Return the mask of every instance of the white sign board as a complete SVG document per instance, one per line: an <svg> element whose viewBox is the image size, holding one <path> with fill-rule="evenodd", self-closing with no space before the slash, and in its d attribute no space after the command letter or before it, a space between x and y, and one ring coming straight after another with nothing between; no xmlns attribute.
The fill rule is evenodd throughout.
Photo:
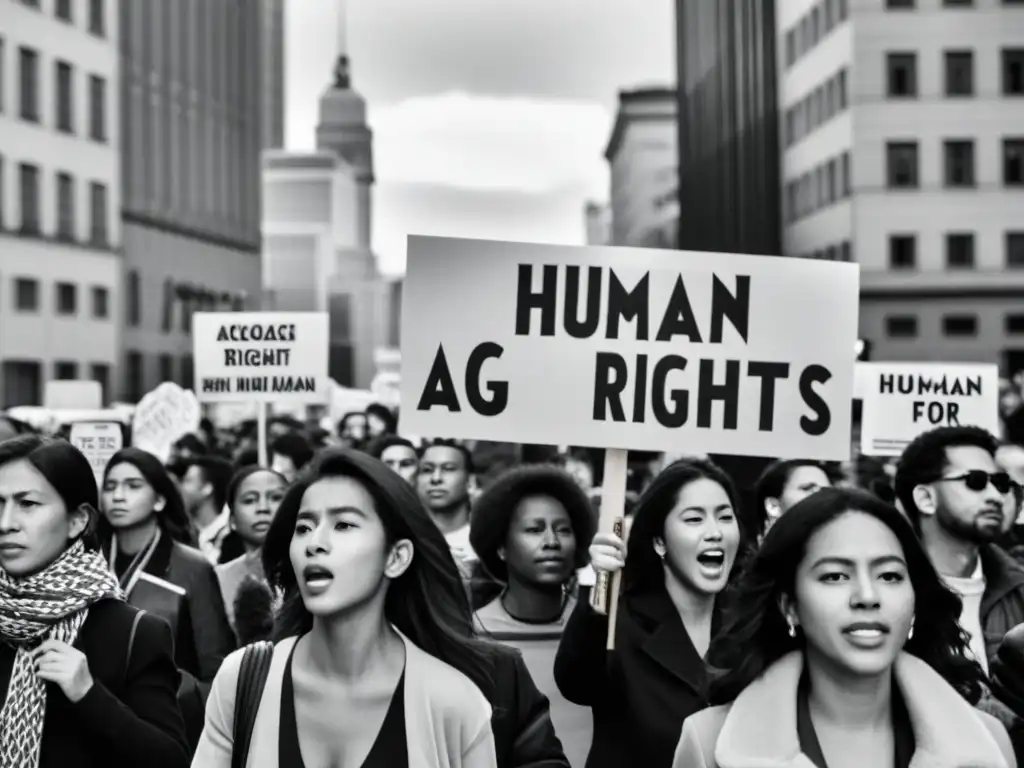
<svg viewBox="0 0 1024 768"><path fill-rule="evenodd" d="M979 426L998 436L1000 428L998 406L999 397L998 366L985 364L924 363L899 363L871 362L858 364L858 376L863 382L862 398L861 453L871 456L899 456L910 442L921 433L942 426Z"/></svg>
<svg viewBox="0 0 1024 768"><path fill-rule="evenodd" d="M845 460L850 455L851 399L854 360L850 352L857 339L859 272L855 264L802 259L626 248L537 245L412 236L409 240L402 315L401 433L557 445Z"/></svg>
<svg viewBox="0 0 1024 768"><path fill-rule="evenodd" d="M132 425L132 445L159 457L163 461L167 461L174 443L185 435L197 431L201 418L200 406L193 392L182 388L173 382L164 382L140 400L135 410Z"/></svg>
<svg viewBox="0 0 1024 768"><path fill-rule="evenodd" d="M98 487L102 484L103 475L107 464L111 457L123 447L123 439L122 424L115 422L79 422L71 426L69 441L89 460L96 478Z"/></svg>
<svg viewBox="0 0 1024 768"><path fill-rule="evenodd" d="M195 392L200 402L234 402L238 401L303 404L327 404L329 396L328 359L329 327L328 314L324 312L221 313L196 313L193 317Z"/></svg>

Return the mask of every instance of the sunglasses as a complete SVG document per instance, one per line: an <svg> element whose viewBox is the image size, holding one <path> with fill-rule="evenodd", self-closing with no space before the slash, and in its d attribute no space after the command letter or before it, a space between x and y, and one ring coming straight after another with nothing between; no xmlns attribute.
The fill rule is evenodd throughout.
<svg viewBox="0 0 1024 768"><path fill-rule="evenodd" d="M1006 472L989 473L982 470L972 470L960 475L947 478L940 478L940 482L962 481L969 490L976 492L984 491L990 483L999 494L1006 494L1016 485Z"/></svg>

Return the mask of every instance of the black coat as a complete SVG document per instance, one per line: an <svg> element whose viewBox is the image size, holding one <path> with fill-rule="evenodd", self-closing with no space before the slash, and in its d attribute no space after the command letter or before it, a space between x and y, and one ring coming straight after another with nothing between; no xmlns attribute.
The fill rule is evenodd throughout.
<svg viewBox="0 0 1024 768"><path fill-rule="evenodd" d="M561 743L557 737L551 719L548 699L537 688L519 651L511 647L495 644L496 661L495 668L495 701L491 720L497 756L497 768L569 768Z"/></svg>
<svg viewBox="0 0 1024 768"><path fill-rule="evenodd" d="M706 706L708 676L703 659L698 654L673 604L664 592L622 596L619 604L615 651L606 652L607 617L596 613L589 605L590 587L581 589L578 603L566 624L555 659L554 677L560 691L569 701L592 709L595 733L585 768L619 768L633 765L648 768L671 768L684 718Z"/></svg>
<svg viewBox="0 0 1024 768"><path fill-rule="evenodd" d="M135 768L187 768L190 761L182 718L176 702L179 675L174 662L171 632L166 622L156 616L143 615L138 623L129 659L129 638L137 610L128 604L115 600L103 600L92 606L74 644L87 658L94 685L78 703L71 703L56 684L46 683L47 698L39 768ZM5 699L16 652L11 646L0 643L0 707Z"/></svg>

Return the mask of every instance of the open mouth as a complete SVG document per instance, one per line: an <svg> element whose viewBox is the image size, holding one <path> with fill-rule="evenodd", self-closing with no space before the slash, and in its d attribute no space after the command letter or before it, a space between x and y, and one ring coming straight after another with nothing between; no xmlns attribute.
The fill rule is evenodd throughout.
<svg viewBox="0 0 1024 768"><path fill-rule="evenodd" d="M710 549L698 554L697 559L699 564L705 568L714 569L719 569L724 567L725 559L725 554L724 550L718 549Z"/></svg>
<svg viewBox="0 0 1024 768"><path fill-rule="evenodd" d="M334 578L333 573L327 569L320 566L307 566L303 571L303 577L306 584L312 587L323 586L331 582Z"/></svg>

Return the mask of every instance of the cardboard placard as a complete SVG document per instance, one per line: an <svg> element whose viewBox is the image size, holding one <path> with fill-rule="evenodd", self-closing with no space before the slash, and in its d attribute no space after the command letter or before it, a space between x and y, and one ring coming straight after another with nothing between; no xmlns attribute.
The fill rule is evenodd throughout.
<svg viewBox="0 0 1024 768"><path fill-rule="evenodd" d="M97 481L97 486L101 486L104 472L107 464L111 457L123 447L124 438L121 424L116 422L81 422L71 425L69 440L89 461Z"/></svg>

